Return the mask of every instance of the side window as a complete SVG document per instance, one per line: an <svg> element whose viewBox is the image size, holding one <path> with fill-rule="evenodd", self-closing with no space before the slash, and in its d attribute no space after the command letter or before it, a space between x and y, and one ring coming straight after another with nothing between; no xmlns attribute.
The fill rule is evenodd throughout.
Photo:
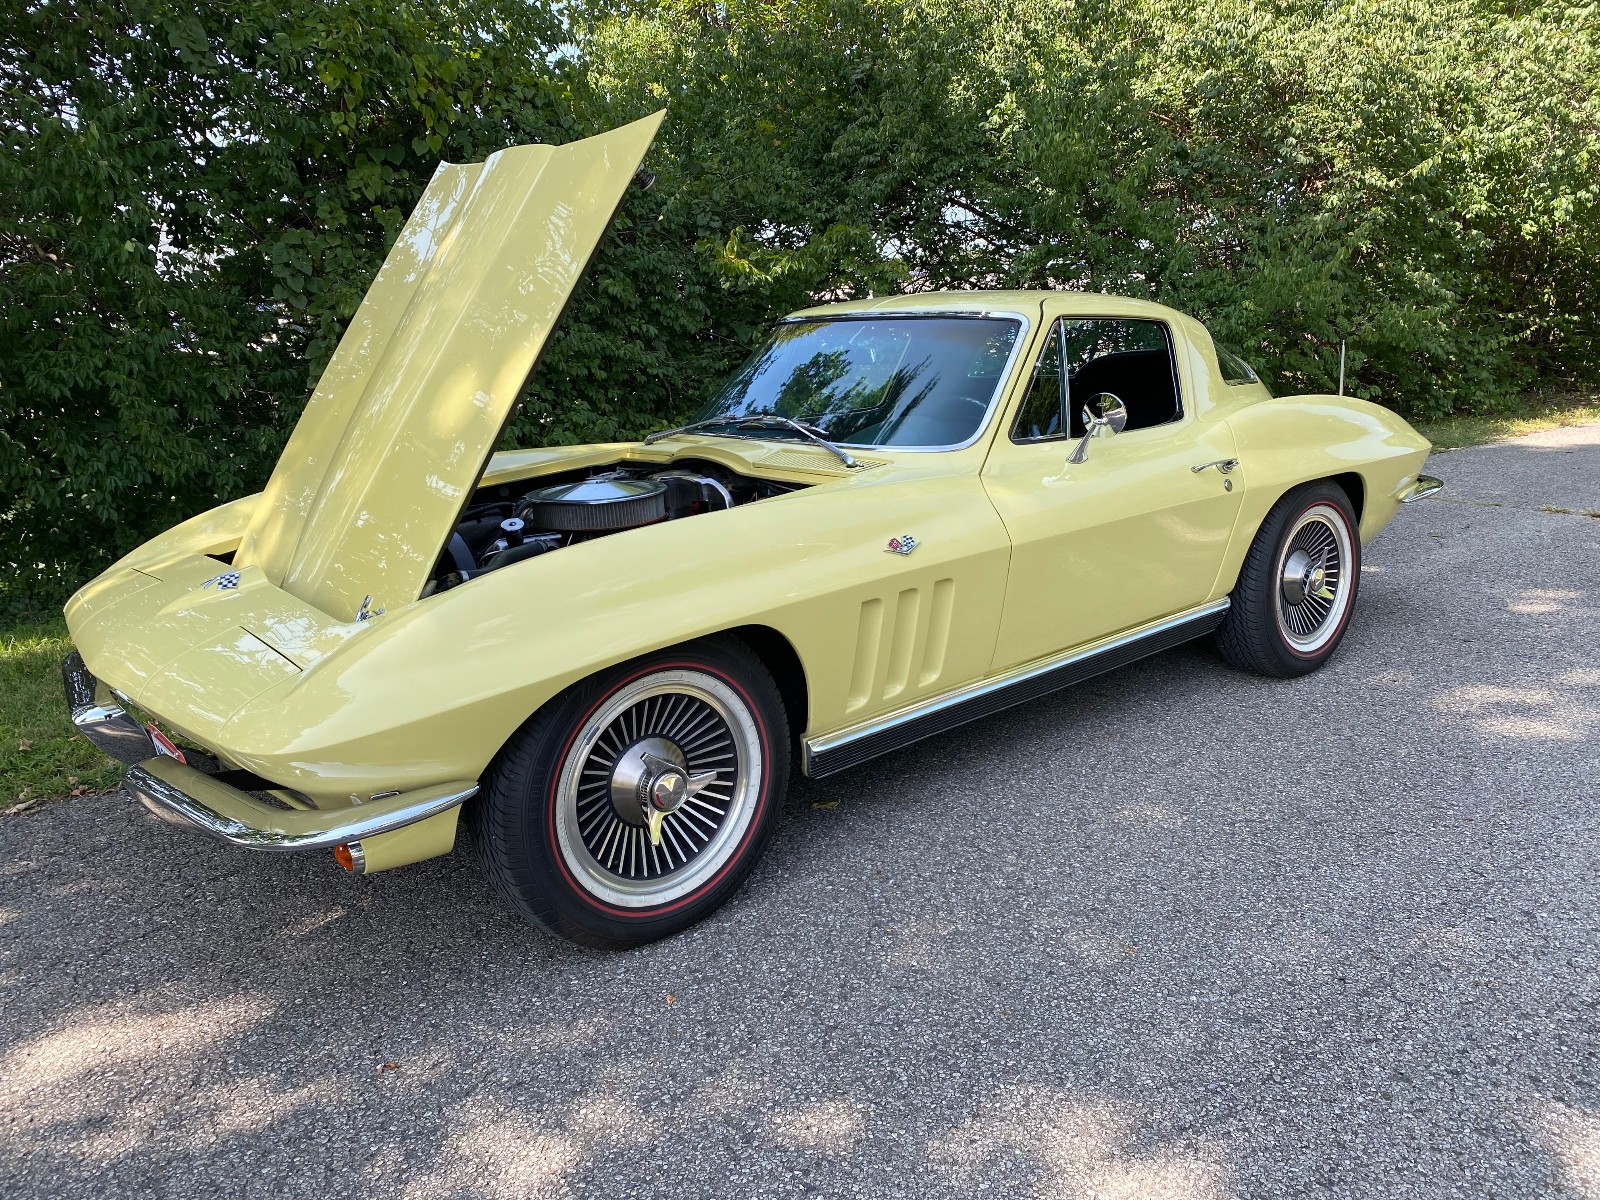
<svg viewBox="0 0 1600 1200"><path fill-rule="evenodd" d="M1093 396L1108 392L1121 399L1128 411L1127 431L1153 427L1181 419L1182 409L1171 342L1165 324L1154 320L1093 318L1063 322L1063 360L1068 378L1068 408L1072 436L1082 436L1082 408Z"/></svg>
<svg viewBox="0 0 1600 1200"><path fill-rule="evenodd" d="M1038 441L1059 438L1064 435L1065 390L1062 369L1061 338L1062 324L1058 321L1052 326L1048 341L1039 358L1028 392L1023 401L1011 433L1012 440L1018 442Z"/></svg>

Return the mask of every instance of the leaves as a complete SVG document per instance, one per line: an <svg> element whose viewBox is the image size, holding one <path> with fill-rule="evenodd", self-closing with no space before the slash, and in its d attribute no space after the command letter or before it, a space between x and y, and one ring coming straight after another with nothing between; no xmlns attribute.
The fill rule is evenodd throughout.
<svg viewBox="0 0 1600 1200"><path fill-rule="evenodd" d="M1203 317L1284 392L1333 390L1344 340L1353 390L1417 416L1498 407L1531 383L1596 375L1585 341L1595 335L1595 304L1586 279L1599 226L1600 28L1591 6L1543 5L1513 13L1483 2L1243 5L1236 1L1054 4L1039 0L794 3L763 0L709 11L688 2L585 9L580 40L597 90L631 111L668 99L671 116L657 150L667 213L693 206L700 245L723 291L744 300L743 320L809 300L883 291L998 286L1067 288L1151 297Z"/></svg>
<svg viewBox="0 0 1600 1200"><path fill-rule="evenodd" d="M580 138L666 105L670 115L648 161L656 187L631 191L527 388L506 440L522 444L624 439L689 417L779 314L823 300L941 288L1046 286L1147 296L1198 315L1281 391L1332 390L1344 340L1351 390L1417 417L1497 410L1528 385L1591 385L1597 376L1593 247L1600 244L1600 28L1592 4L1361 0L1350 4L1053 0L631 0L627 5L486 0L403 7L372 0L200 3L190 0L43 0L19 10L0 42L0 498L0 589L53 603L100 566L176 520L259 488L390 243L439 160L475 161L508 144Z"/></svg>
<svg viewBox="0 0 1600 1200"><path fill-rule="evenodd" d="M0 474L10 489L0 501L0 576L9 601L23 592L55 602L97 567L188 515L258 489L395 233L440 159L477 160L506 145L562 137L570 119L566 68L545 62L561 33L545 6L514 0L395 7L370 0L212 5L151 0L122 4L48 1L21 10L0 45L0 372ZM503 43L499 32L513 22L519 39Z"/></svg>

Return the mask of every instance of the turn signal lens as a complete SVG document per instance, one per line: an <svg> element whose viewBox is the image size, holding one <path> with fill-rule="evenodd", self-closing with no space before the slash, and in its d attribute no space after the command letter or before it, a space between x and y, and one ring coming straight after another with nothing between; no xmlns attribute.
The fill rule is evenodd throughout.
<svg viewBox="0 0 1600 1200"><path fill-rule="evenodd" d="M342 844L335 847L334 854L337 863L348 872L355 873L355 862L354 857L348 844Z"/></svg>

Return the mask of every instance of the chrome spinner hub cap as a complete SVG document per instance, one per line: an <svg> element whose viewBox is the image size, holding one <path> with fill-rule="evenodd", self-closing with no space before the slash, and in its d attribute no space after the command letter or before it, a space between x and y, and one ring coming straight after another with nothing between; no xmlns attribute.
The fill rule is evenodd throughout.
<svg viewBox="0 0 1600 1200"><path fill-rule="evenodd" d="M678 768L669 768L656 776L649 787L649 805L657 811L667 813L676 811L688 794L688 777Z"/></svg>
<svg viewBox="0 0 1600 1200"><path fill-rule="evenodd" d="M624 751L612 768L610 780L610 799L617 816L631 825L646 825L651 808L663 813L676 812L689 796L689 779L682 750L672 740L656 736L642 739Z"/></svg>
<svg viewBox="0 0 1600 1200"><path fill-rule="evenodd" d="M1292 605L1304 605L1308 598L1317 596L1326 588L1329 577L1329 570L1326 559L1314 560L1303 550L1295 550L1285 561L1282 577L1282 587L1284 598Z"/></svg>

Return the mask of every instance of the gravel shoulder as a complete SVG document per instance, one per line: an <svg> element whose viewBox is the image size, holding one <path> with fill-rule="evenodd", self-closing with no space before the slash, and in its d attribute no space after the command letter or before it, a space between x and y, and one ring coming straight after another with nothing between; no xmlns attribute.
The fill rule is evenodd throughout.
<svg viewBox="0 0 1600 1200"><path fill-rule="evenodd" d="M325 858L246 856L176 835L117 794L50 806L0 822L0 1193L22 1196L791 1196L1290 1197L1600 1197L1600 854L1594 785L1600 766L1600 518L1600 429L1593 424L1434 457L1446 496L1409 508L1368 551L1356 620L1339 656L1313 678L1275 683L1228 672L1206 646L1188 647L820 784L798 783L768 856L733 904L684 936L625 956L589 953L544 938L504 913L463 855L367 879L347 879Z"/></svg>

